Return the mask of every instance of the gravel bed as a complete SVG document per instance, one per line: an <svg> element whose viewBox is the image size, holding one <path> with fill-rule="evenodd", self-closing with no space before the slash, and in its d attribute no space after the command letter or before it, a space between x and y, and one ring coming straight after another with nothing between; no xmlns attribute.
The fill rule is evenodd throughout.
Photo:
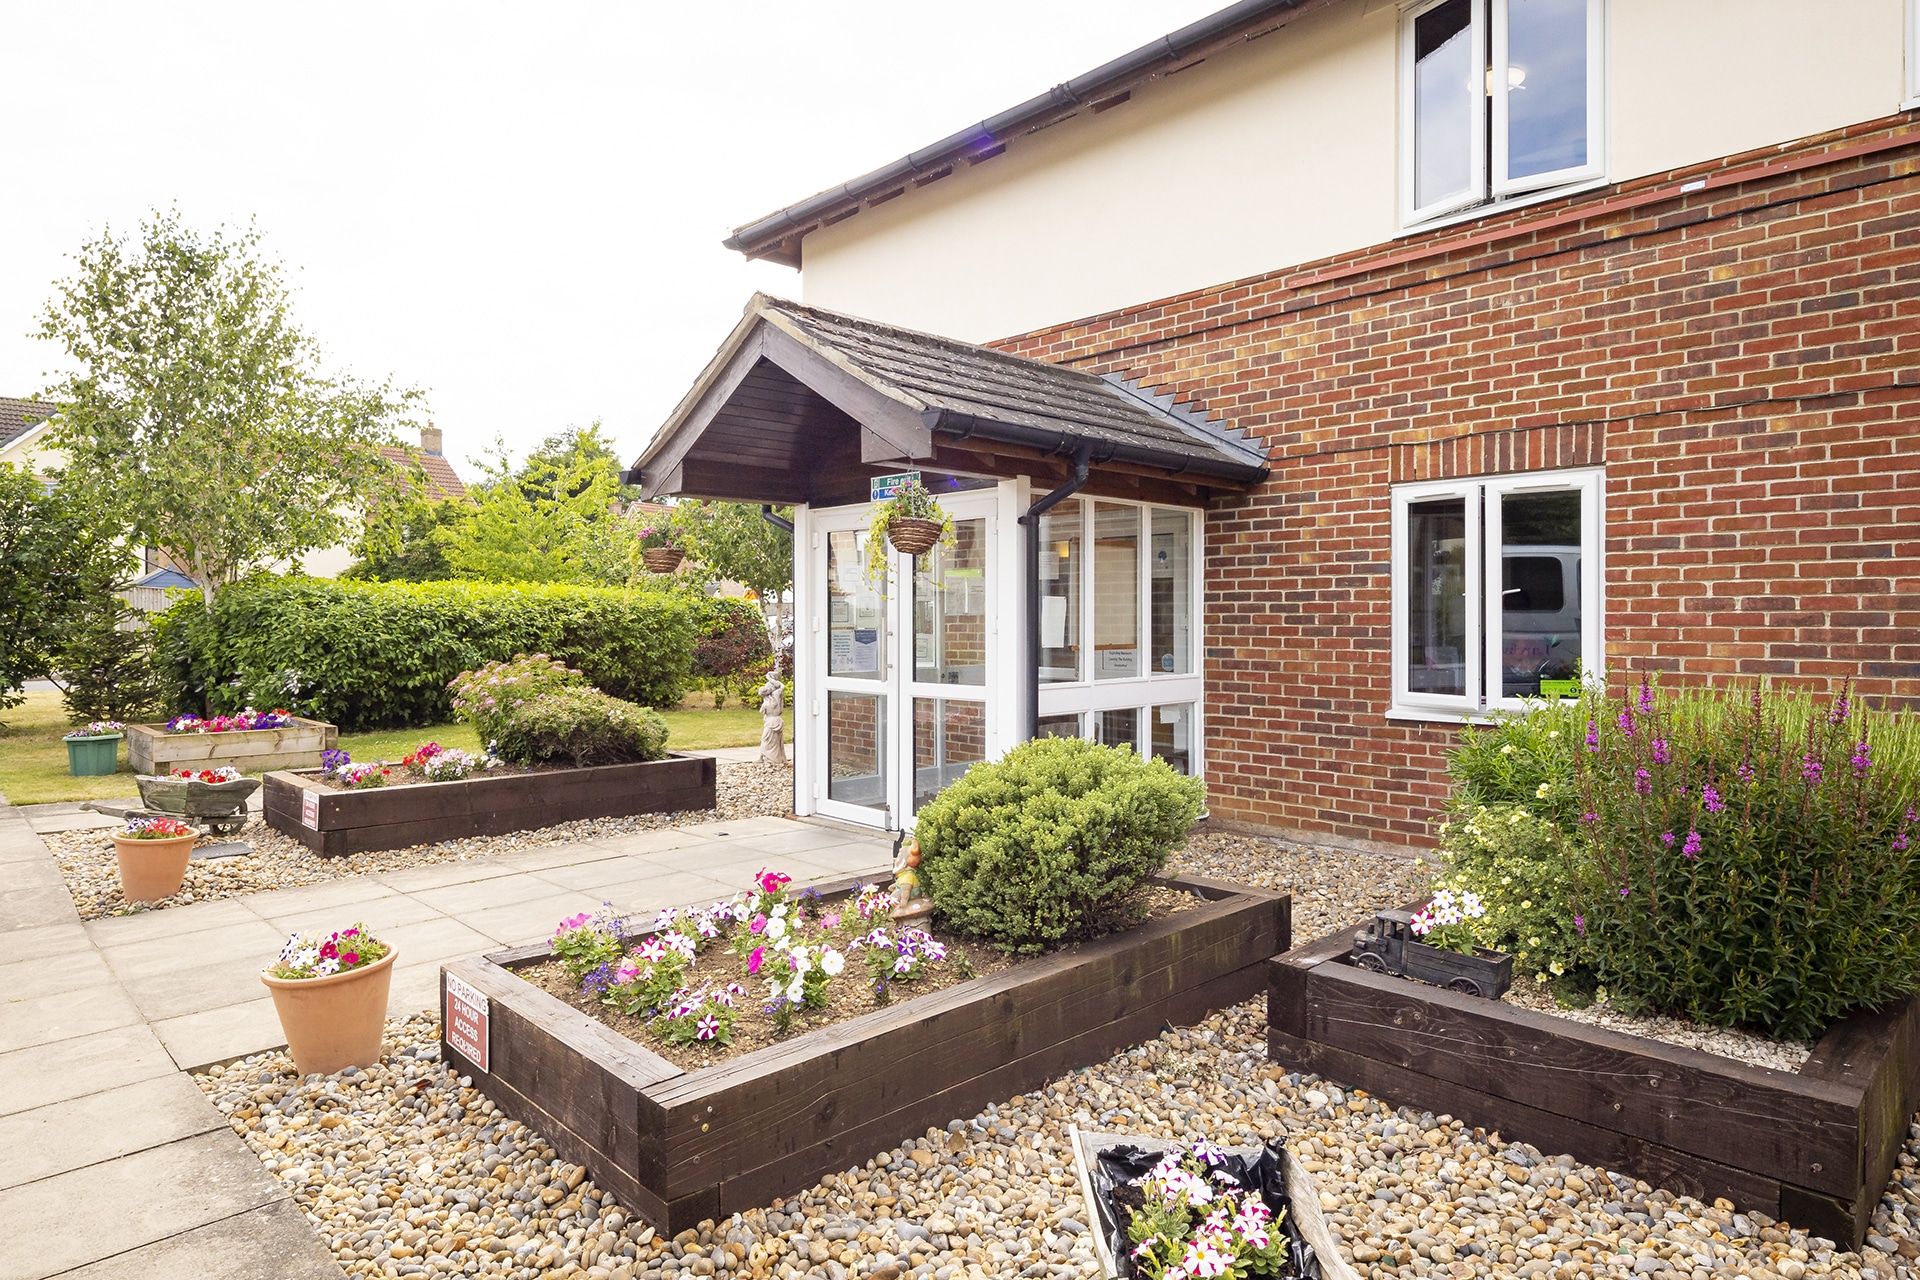
<svg viewBox="0 0 1920 1280"><path fill-rule="evenodd" d="M583 820L498 836L465 838L384 851L326 858L254 818L239 834L217 839L246 842L253 851L237 858L191 862L180 892L155 904L130 905L121 897L114 850L107 832L96 830L49 834L42 837L57 858L70 893L83 920L127 914L316 883L364 874L512 853L534 847L622 836L648 830L791 812L792 782L791 766L722 761L718 763L716 805L713 809Z"/></svg>
<svg viewBox="0 0 1920 1280"><path fill-rule="evenodd" d="M1434 868L1413 857L1292 843L1272 838L1203 831L1191 838L1170 864L1171 870L1292 893L1293 944L1298 947L1340 927L1361 920L1378 908L1404 905L1425 895Z"/></svg>
<svg viewBox="0 0 1920 1280"><path fill-rule="evenodd" d="M775 1204L663 1241L545 1144L441 1066L432 1014L389 1024L389 1056L373 1070L300 1080L284 1053L264 1054L195 1078L267 1166L288 1188L350 1276L445 1275L645 1280L711 1275L944 1280L990 1276L1092 1277L1096 1269L1065 1130L1069 1124L1245 1144L1283 1135L1317 1179L1330 1222L1362 1276L1385 1277L1748 1276L1795 1280L1824 1275L1905 1277L1919 1183L1912 1141L1875 1223L1878 1247L1863 1257L1722 1201L1709 1205L1427 1114L1389 1108L1362 1093L1269 1067L1264 1055L1264 1007L1255 1000L937 1130Z"/></svg>
<svg viewBox="0 0 1920 1280"><path fill-rule="evenodd" d="M1796 1074L1811 1055L1812 1045L1802 1042L1773 1040L1748 1031L1713 1026L1665 1016L1641 1017L1628 1016L1602 1001L1581 1009L1558 1008L1548 987L1529 978L1518 978L1504 998L1513 1004L1575 1022L1602 1027L1677 1046L1688 1047L1753 1065Z"/></svg>

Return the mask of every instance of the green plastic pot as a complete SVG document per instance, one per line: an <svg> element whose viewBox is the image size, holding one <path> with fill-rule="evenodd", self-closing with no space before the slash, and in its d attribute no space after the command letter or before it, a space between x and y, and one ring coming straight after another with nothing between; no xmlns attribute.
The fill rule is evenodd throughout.
<svg viewBox="0 0 1920 1280"><path fill-rule="evenodd" d="M69 756L70 776L80 777L113 775L117 768L119 744L124 735L116 733L65 738Z"/></svg>

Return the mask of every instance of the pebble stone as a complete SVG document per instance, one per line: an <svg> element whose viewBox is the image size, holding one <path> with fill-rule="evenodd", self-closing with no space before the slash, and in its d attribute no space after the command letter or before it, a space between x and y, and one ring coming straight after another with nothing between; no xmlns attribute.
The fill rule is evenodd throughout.
<svg viewBox="0 0 1920 1280"><path fill-rule="evenodd" d="M792 793L791 765L720 761L718 771L715 809L582 820L498 836L464 838L385 851L325 858L254 818L238 835L224 838L248 843L254 852L242 857L190 863L180 892L155 904L129 905L121 896L114 850L109 834L98 830L48 834L42 837L55 854L75 905L84 920L127 914L329 881L361 874L507 854L539 846L612 838L648 830L790 812Z"/></svg>

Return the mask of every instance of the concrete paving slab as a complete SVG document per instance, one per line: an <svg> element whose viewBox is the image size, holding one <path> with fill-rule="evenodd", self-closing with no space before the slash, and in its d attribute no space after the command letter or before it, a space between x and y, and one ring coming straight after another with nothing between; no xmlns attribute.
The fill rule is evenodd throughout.
<svg viewBox="0 0 1920 1280"><path fill-rule="evenodd" d="M170 973L191 973L218 967L239 959L259 969L272 960L285 940L283 932L263 919L252 918L178 937L161 937L100 947L116 976L125 983Z"/></svg>
<svg viewBox="0 0 1920 1280"><path fill-rule="evenodd" d="M194 1070L286 1045L270 995L256 999L173 1018L150 1024L179 1069Z"/></svg>
<svg viewBox="0 0 1920 1280"><path fill-rule="evenodd" d="M766 834L752 834L729 842L730 847L768 856L781 856L815 849L841 847L876 847L891 852L891 840L856 837L840 831L790 822L787 830Z"/></svg>
<svg viewBox="0 0 1920 1280"><path fill-rule="evenodd" d="M283 937L292 932L324 931L328 932L357 923L363 924L378 936L384 936L390 929L443 917L444 913L423 901L408 895L394 893L370 901L306 910L293 914L271 916L267 922Z"/></svg>
<svg viewBox="0 0 1920 1280"><path fill-rule="evenodd" d="M84 926L76 916L70 920L4 931L0 931L0 965L29 959L50 960L54 957L92 949L92 943Z"/></svg>
<svg viewBox="0 0 1920 1280"><path fill-rule="evenodd" d="M105 1031L0 1054L0 1116L24 1111L174 1073L178 1069L158 1037L142 1022Z"/></svg>
<svg viewBox="0 0 1920 1280"><path fill-rule="evenodd" d="M794 822L788 818L760 816L719 821L689 826L678 829L690 835L711 839L735 838L748 836L777 834L793 829Z"/></svg>
<svg viewBox="0 0 1920 1280"><path fill-rule="evenodd" d="M435 963L480 954L498 949L497 940L453 918L438 917L414 924L404 925L380 932L376 935L399 951L395 968L424 963Z"/></svg>
<svg viewBox="0 0 1920 1280"><path fill-rule="evenodd" d="M0 931L32 927L78 918L72 899L59 875L58 869L49 864L22 863L8 869L8 882L17 883L15 872L26 873L18 878L26 882L23 887L0 891Z"/></svg>
<svg viewBox="0 0 1920 1280"><path fill-rule="evenodd" d="M193 1136L226 1128L228 1124L189 1076L175 1070L163 1076L0 1117L0 1150L9 1153L0 1166L0 1191Z"/></svg>
<svg viewBox="0 0 1920 1280"><path fill-rule="evenodd" d="M415 891L411 896L448 915L459 916L474 911L515 904L539 897L552 896L557 892L556 887L530 873L518 873L510 877L497 877L484 880Z"/></svg>
<svg viewBox="0 0 1920 1280"><path fill-rule="evenodd" d="M95 812L75 812L68 813L28 816L28 825L37 834L51 834L75 831L117 829L125 825L122 818Z"/></svg>
<svg viewBox="0 0 1920 1280"><path fill-rule="evenodd" d="M716 860L716 851L710 842L691 849L684 848L666 849L642 855L610 855L591 862L534 871L530 874L552 886L593 894L599 892L600 886L629 882L654 876L671 874L679 870L710 865ZM677 864L668 860L676 856L681 860Z"/></svg>
<svg viewBox="0 0 1920 1280"><path fill-rule="evenodd" d="M877 879L892 880L892 863L889 849L852 848L811 850L801 854L785 856L779 864L798 879L830 878L872 872Z"/></svg>
<svg viewBox="0 0 1920 1280"><path fill-rule="evenodd" d="M151 939L177 937L211 929L257 921L259 917L247 906L243 898L230 898L167 908L148 910L124 916L114 916L87 922L87 930L94 943L105 949Z"/></svg>
<svg viewBox="0 0 1920 1280"><path fill-rule="evenodd" d="M597 910L602 902L602 896L579 893L562 893L540 898L529 892L523 899L510 904L459 913L455 918L461 923L504 945L510 946L550 936L555 925L562 919L580 912ZM542 883L541 889L552 889Z"/></svg>
<svg viewBox="0 0 1920 1280"><path fill-rule="evenodd" d="M393 1018L424 1011L437 1011L440 1003L440 971L444 961L436 960L406 967L396 965L392 976L388 1007L388 1017Z"/></svg>
<svg viewBox="0 0 1920 1280"><path fill-rule="evenodd" d="M98 952L90 948L53 957L40 957L0 965L0 1000L9 1001L73 991L89 986L113 982L114 975Z"/></svg>
<svg viewBox="0 0 1920 1280"><path fill-rule="evenodd" d="M200 1135L0 1192L0 1223L55 1224L71 1220L76 1208L85 1206L83 1230L39 1229L10 1244L7 1254L8 1275L24 1280L41 1280L276 1201L285 1195L235 1133L223 1126L221 1132Z"/></svg>
<svg viewBox="0 0 1920 1280"><path fill-rule="evenodd" d="M291 1199L282 1199L61 1274L60 1280L250 1280L344 1280L344 1274Z"/></svg>
<svg viewBox="0 0 1920 1280"><path fill-rule="evenodd" d="M613 855L644 855L663 850L683 848L692 845L706 846L706 838L685 834L684 829L669 828L637 832L629 835L600 838L580 843L507 856L503 861L509 861L525 870L536 871L572 865L586 865Z"/></svg>
<svg viewBox="0 0 1920 1280"><path fill-rule="evenodd" d="M158 1022L255 1000L267 990L260 980L261 971L278 950L277 940L274 947L254 954L164 971L137 978L123 978L120 985L149 1022Z"/></svg>
<svg viewBox="0 0 1920 1280"><path fill-rule="evenodd" d="M595 894L623 913L648 915L665 906L703 905L730 897L745 888L745 878L726 881L688 871L676 871L665 875L654 875L596 889Z"/></svg>
<svg viewBox="0 0 1920 1280"><path fill-rule="evenodd" d="M275 890L248 895L240 900L258 917L272 919L363 904L398 896L399 891L371 876L361 875L313 885Z"/></svg>
<svg viewBox="0 0 1920 1280"><path fill-rule="evenodd" d="M515 874L516 869L497 859L475 859L420 867L372 873L372 878L398 892L415 893L423 890L462 884L490 878Z"/></svg>
<svg viewBox="0 0 1920 1280"><path fill-rule="evenodd" d="M0 1052L48 1044L140 1022L140 1011L116 982L109 982L54 995L0 1001Z"/></svg>

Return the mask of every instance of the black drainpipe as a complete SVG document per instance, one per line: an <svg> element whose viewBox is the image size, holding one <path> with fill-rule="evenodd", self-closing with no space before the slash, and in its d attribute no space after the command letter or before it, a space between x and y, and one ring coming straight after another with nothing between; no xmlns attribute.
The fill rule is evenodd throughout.
<svg viewBox="0 0 1920 1280"><path fill-rule="evenodd" d="M1088 481L1092 444L1084 441L1077 445L1073 454L1073 476L1059 487L1035 501L1019 520L1026 530L1027 690L1026 701L1028 738L1036 737L1039 715L1040 660L1041 646L1039 600L1040 518L1052 507L1078 492Z"/></svg>
<svg viewBox="0 0 1920 1280"><path fill-rule="evenodd" d="M772 504L762 503L761 508L761 517L769 524L791 535L795 532L793 522L775 514Z"/></svg>

